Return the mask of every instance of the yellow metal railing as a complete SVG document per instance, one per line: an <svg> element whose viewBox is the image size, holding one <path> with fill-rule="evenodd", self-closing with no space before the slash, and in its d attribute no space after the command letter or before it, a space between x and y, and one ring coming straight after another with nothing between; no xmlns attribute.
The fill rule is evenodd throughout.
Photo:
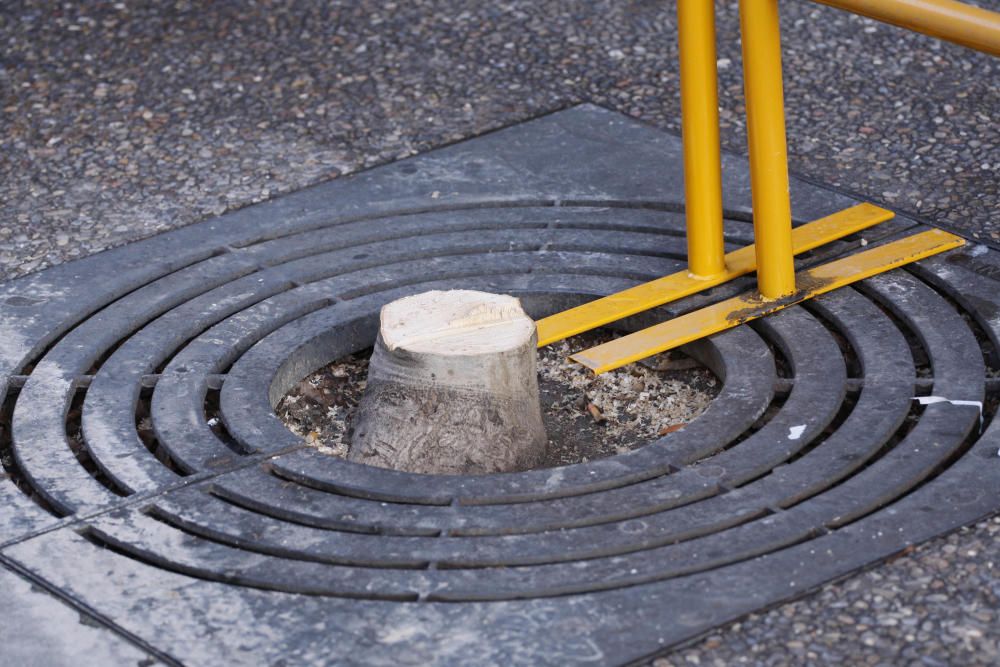
<svg viewBox="0 0 1000 667"><path fill-rule="evenodd" d="M684 155L688 270L647 283L538 321L539 345L544 345L700 291L756 269L758 292L729 300L571 356L599 373L763 315L855 281L963 244L963 239L940 231L914 235L874 249L803 272L797 287L793 255L890 219L893 213L866 203L792 230L783 95L778 0L743 0L739 1L755 245L724 255L714 15L714 0L677 0ZM814 0L993 54L1000 55L1000 14L952 0Z"/></svg>
<svg viewBox="0 0 1000 667"><path fill-rule="evenodd" d="M912 30L1000 57L1000 14L952 0L813 0L818 2Z"/></svg>
<svg viewBox="0 0 1000 667"><path fill-rule="evenodd" d="M678 0L677 7L681 81L681 94L686 208L688 221L697 221L696 225L688 225L687 242L690 273L697 277L711 277L725 271L723 233L723 218L717 82L717 65L715 43L715 13L713 3L702 0Z"/></svg>
<svg viewBox="0 0 1000 667"><path fill-rule="evenodd" d="M778 4L778 0L741 0L740 5L744 79L755 242L757 250L757 267L758 289L765 298L774 299L794 293L795 287L791 234L792 222L788 180Z"/></svg>
<svg viewBox="0 0 1000 667"><path fill-rule="evenodd" d="M766 298L779 298L795 292L784 114L778 0L739 0L740 17L758 283L759 293ZM716 207L721 212L721 189L707 178L717 170L719 159L717 131L711 144L704 125L717 125L717 109L706 110L707 104L717 104L713 16L714 0L678 0L685 165L686 190L690 271L697 275L716 265L722 244L721 223L715 220ZM951 0L816 0L824 3L992 53L1000 56L1000 14ZM705 238L710 234L717 236L716 244Z"/></svg>

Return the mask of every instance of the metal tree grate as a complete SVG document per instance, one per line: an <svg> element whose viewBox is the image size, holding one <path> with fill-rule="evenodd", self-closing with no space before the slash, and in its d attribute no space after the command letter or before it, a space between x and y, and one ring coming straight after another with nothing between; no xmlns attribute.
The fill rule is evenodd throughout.
<svg viewBox="0 0 1000 667"><path fill-rule="evenodd" d="M0 285L0 441L7 478L0 487L1 562L161 660L189 664L304 662L602 664L640 659L748 612L795 596L1000 508L1000 440L991 393L997 363L1000 256L977 245L922 262L688 346L723 382L722 392L698 420L630 454L561 468L481 477L418 476L362 466L316 453L283 427L272 408L291 385L317 367L372 344L382 303L416 291L457 286L516 294L536 317L678 270L685 265L678 140L594 107L580 107ZM726 157L727 241L732 248L751 242L748 183L742 160ZM807 220L854 203L847 197L796 181L792 186L795 211ZM745 278L623 324L636 327L747 289ZM913 230L917 223L900 217L865 236L872 245ZM805 267L859 246L850 238L802 257Z"/></svg>

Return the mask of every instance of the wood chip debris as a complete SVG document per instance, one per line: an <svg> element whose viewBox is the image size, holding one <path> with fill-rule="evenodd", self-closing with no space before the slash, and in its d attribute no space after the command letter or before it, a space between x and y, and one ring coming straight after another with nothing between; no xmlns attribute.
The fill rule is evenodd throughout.
<svg viewBox="0 0 1000 667"><path fill-rule="evenodd" d="M603 423L607 421L605 417L599 408L593 403L589 402L587 405L587 409L592 417L596 423Z"/></svg>
<svg viewBox="0 0 1000 667"><path fill-rule="evenodd" d="M677 431L683 428L687 424L680 423L678 424L663 425L658 431L656 435L663 436L673 432Z"/></svg>
<svg viewBox="0 0 1000 667"><path fill-rule="evenodd" d="M714 376L695 361L677 352L662 355L598 376L568 359L570 352L612 340L616 335L600 329L542 348L538 356L539 385L542 391L542 412L549 438L549 451L542 467L579 463L624 453L683 428L703 412L718 391L720 385ZM299 382L279 403L277 413L284 423L310 446L327 455L345 456L348 448L350 423L366 382L368 360L366 352L339 359Z"/></svg>

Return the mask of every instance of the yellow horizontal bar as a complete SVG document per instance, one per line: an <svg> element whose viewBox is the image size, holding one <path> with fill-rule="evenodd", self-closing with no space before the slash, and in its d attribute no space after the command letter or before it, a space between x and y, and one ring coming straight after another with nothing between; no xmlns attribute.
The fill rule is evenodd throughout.
<svg viewBox="0 0 1000 667"><path fill-rule="evenodd" d="M538 346L541 347L620 319L679 299L723 283L754 271L756 267L755 245L748 245L725 255L725 271L709 278L696 277L684 270L587 303L542 319L537 322ZM792 231L793 253L799 254L890 219L894 216L892 212L868 203L863 203L798 227Z"/></svg>
<svg viewBox="0 0 1000 667"><path fill-rule="evenodd" d="M909 236L899 240L800 272L795 276L799 291L781 300L764 300L756 293L740 295L609 342L571 355L571 359L600 374L771 313L860 280L962 245L966 242L961 237L936 229Z"/></svg>
<svg viewBox="0 0 1000 667"><path fill-rule="evenodd" d="M1000 57L1000 13L977 7L953 0L814 0L818 2L922 33Z"/></svg>

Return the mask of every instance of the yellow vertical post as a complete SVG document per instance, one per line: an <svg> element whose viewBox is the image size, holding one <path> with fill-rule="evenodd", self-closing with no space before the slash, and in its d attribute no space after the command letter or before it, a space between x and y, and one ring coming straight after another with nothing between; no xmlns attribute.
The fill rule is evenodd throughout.
<svg viewBox="0 0 1000 667"><path fill-rule="evenodd" d="M791 234L791 222L783 98L778 0L739 0L740 13L753 212L757 265L758 288L762 296L769 299L779 298L795 292L795 283Z"/></svg>
<svg viewBox="0 0 1000 667"><path fill-rule="evenodd" d="M689 272L697 277L718 275L725 270L723 237L723 225L718 107L714 0L677 0L680 66L688 263Z"/></svg>

